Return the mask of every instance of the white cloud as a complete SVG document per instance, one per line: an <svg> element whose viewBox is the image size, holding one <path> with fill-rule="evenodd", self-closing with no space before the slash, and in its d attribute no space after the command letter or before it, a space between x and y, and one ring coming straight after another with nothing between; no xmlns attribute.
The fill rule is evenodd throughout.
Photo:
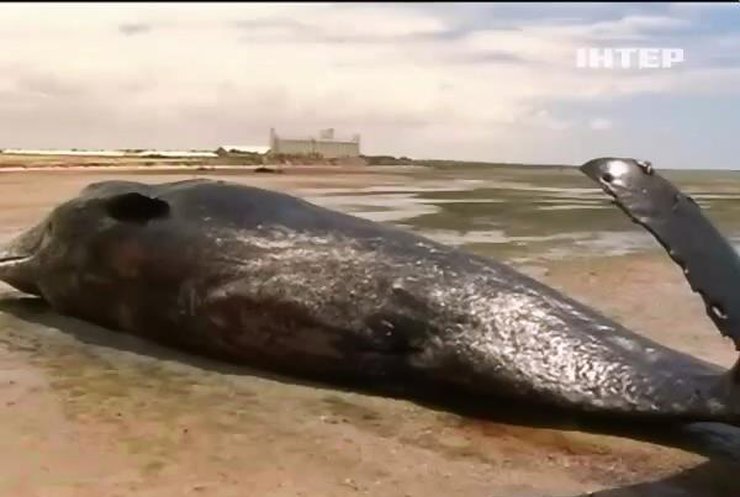
<svg viewBox="0 0 740 497"><path fill-rule="evenodd" d="M682 13L686 11L704 11L709 10L724 9L728 10L732 9L737 10L737 5L733 2L674 2L669 4L670 10L671 10L677 13Z"/></svg>
<svg viewBox="0 0 740 497"><path fill-rule="evenodd" d="M608 119L604 118L595 118L589 121L589 126L592 130L601 131L608 130L612 129L613 125L612 121Z"/></svg>
<svg viewBox="0 0 740 497"><path fill-rule="evenodd" d="M369 151L419 155L460 155L459 150L478 155L516 149L517 140L548 133L562 141L564 130L577 131L578 124L552 112L549 105L563 101L595 102L626 95L669 92L699 92L721 87L731 92L740 80L738 73L719 68L710 73L687 70L648 72L583 71L575 68L575 50L579 47L629 39L642 40L654 32L668 33L687 24L681 17L628 16L605 22L532 23L516 29L490 29L454 36L455 18L439 18L427 10L365 4L256 4L15 4L0 6L0 136L5 137L0 146L93 146L190 147L266 141L268 128L274 125L286 133L308 133L325 125L363 134Z"/></svg>

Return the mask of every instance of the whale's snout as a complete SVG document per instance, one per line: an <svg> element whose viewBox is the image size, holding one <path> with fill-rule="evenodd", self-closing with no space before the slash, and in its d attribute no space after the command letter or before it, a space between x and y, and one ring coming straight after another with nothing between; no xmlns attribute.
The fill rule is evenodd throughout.
<svg viewBox="0 0 740 497"><path fill-rule="evenodd" d="M8 242L0 245L0 281L3 281L24 292L38 294L35 278L35 258L41 248L46 230L45 223L42 223L12 239Z"/></svg>

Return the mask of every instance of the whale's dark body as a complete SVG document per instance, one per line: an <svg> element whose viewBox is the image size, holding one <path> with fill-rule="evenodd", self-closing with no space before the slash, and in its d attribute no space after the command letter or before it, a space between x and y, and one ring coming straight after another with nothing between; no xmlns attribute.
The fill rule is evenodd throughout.
<svg viewBox="0 0 740 497"><path fill-rule="evenodd" d="M630 331L588 307L500 263L445 246L400 230L319 207L288 195L222 182L196 180L156 185L127 182L105 182L88 186L78 197L57 207L45 220L0 251L0 278L21 290L44 298L57 311L198 353L305 377L362 381L371 384L426 384L439 390L480 396L480 404L494 409L505 398L518 398L581 411L694 420L737 421L739 411L732 376L712 365L670 349Z"/></svg>

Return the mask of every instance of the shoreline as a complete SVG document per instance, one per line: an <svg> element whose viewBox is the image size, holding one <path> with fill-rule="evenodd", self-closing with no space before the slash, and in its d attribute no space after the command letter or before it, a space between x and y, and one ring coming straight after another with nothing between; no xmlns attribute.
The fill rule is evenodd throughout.
<svg viewBox="0 0 740 497"><path fill-rule="evenodd" d="M0 165L0 173L7 172L83 172L87 171L102 172L144 172L148 171L155 172L195 172L199 173L216 172L238 172L242 171L253 173L260 167L266 167L283 172L264 173L270 175L305 173L347 174L356 173L377 173L410 172L427 169L423 166L370 166L338 165L334 166L298 165L265 165L261 166L249 165L191 165L187 164L169 165L153 165L113 164L111 165L50 165L28 166L6 166Z"/></svg>

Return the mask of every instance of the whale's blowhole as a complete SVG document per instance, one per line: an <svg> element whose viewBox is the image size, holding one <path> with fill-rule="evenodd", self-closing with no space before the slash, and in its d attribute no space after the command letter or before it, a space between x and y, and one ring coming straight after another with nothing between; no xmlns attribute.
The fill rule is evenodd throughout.
<svg viewBox="0 0 740 497"><path fill-rule="evenodd" d="M160 199L151 197L134 192L114 196L106 201L105 207L109 215L118 221L145 224L152 220L167 217L170 212L170 204Z"/></svg>

